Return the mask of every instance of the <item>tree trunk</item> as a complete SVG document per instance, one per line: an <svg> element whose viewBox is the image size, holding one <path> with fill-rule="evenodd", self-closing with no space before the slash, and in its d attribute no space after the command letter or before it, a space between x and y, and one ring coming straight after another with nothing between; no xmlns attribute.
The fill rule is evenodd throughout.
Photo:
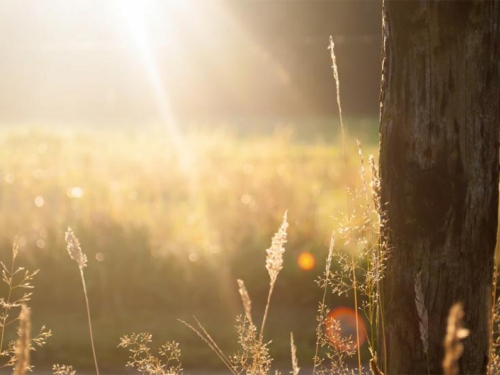
<svg viewBox="0 0 500 375"><path fill-rule="evenodd" d="M443 343L449 309L456 302L464 302L465 324L472 332L464 342L465 350L460 363L462 373L485 374L488 360L493 263L498 214L500 97L499 65L500 31L500 1L404 1L386 0L384 6L384 34L380 137L381 197L386 209L387 219L384 235L391 249L383 288L388 374L427 374L442 373ZM415 279L419 273L428 317L428 356L425 352L419 328L420 321L416 306Z"/></svg>

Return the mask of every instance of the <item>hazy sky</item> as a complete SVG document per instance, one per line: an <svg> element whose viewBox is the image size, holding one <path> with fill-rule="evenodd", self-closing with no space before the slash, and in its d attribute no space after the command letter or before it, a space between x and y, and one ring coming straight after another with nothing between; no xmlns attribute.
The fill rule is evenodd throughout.
<svg viewBox="0 0 500 375"><path fill-rule="evenodd" d="M345 107L354 113L376 114L378 106L378 86L380 71L380 2L316 1L265 1L169 0L161 1L17 0L3 1L0 16L0 45L2 52L0 63L0 123L47 122L63 123L122 122L152 121L171 116L189 117L260 116L319 116L332 113L335 109L328 50L328 35L335 35Z"/></svg>

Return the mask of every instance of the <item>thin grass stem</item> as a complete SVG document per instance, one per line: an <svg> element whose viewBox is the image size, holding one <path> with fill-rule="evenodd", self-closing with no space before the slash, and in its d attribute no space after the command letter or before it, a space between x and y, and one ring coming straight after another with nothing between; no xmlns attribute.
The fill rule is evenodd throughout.
<svg viewBox="0 0 500 375"><path fill-rule="evenodd" d="M335 240L335 233L332 233L326 265L325 273L325 277L324 281L323 288L324 289L322 299L321 306L325 305L327 290L328 283L330 272L331 263L332 259ZM317 362L318 358L319 349L320 341L320 337L318 333L316 342L315 353L313 367L313 375L315 375L318 364ZM323 322L318 323L322 324Z"/></svg>
<svg viewBox="0 0 500 375"><path fill-rule="evenodd" d="M99 375L99 371L96 353L93 334L92 324L90 310L88 295L84 275L83 269L84 268L80 267L80 272L83 288L85 298L87 314L89 330L91 344L94 362L95 366L96 374Z"/></svg>
<svg viewBox="0 0 500 375"><path fill-rule="evenodd" d="M271 283L267 299L267 301L264 314L263 319L261 326L260 333L259 338L260 336L260 341L262 344L264 328L266 323L268 312L270 304L271 298L273 291L274 287L274 283Z"/></svg>
<svg viewBox="0 0 500 375"><path fill-rule="evenodd" d="M331 35L329 48L331 54L333 73L336 84L336 96L339 113L342 141L344 166L346 177L348 169L347 163L346 140L346 135L343 120L340 96L340 83L336 61L333 38ZM353 290L355 310L356 341L356 345L359 375L362 375L362 368L360 348L359 318L358 303L357 288L356 267L354 250L352 241L349 241L350 251L352 266ZM347 215L349 224L351 220L351 209L348 189L346 189Z"/></svg>

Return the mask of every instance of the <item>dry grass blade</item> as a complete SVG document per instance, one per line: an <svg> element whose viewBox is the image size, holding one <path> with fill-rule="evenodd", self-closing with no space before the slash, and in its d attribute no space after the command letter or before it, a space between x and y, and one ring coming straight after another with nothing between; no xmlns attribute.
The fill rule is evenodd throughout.
<svg viewBox="0 0 500 375"><path fill-rule="evenodd" d="M290 336L291 354L292 366L292 370L290 373L294 375L298 375L300 371L300 367L298 365L297 352L297 348L294 342L293 333L291 333Z"/></svg>
<svg viewBox="0 0 500 375"><path fill-rule="evenodd" d="M230 371L230 372L235 375L238 373L234 369L230 362L214 341L208 334L201 324L195 319L203 332L201 332L193 326L182 320L178 320L183 324L190 329L208 345L210 349L216 353L216 354Z"/></svg>
<svg viewBox="0 0 500 375"><path fill-rule="evenodd" d="M96 374L99 375L99 371L94 341L91 318L89 302L85 279L83 271L87 264L87 257L82 251L79 241L70 228L68 228L65 237L67 244L67 249L71 259L75 260L79 267L82 284L85 298L87 313L90 338L94 362L95 366Z"/></svg>
<svg viewBox="0 0 500 375"><path fill-rule="evenodd" d="M244 308L245 314L250 323L253 324L252 318L251 315L251 305L252 303L247 290L245 286L244 281L240 279L237 280L240 296L241 296L242 302Z"/></svg>
<svg viewBox="0 0 500 375"><path fill-rule="evenodd" d="M425 306L425 301L422 287L421 276L422 270L415 276L415 301L420 322L419 326L421 338L423 346L424 353L428 354L428 314L427 310Z"/></svg>
<svg viewBox="0 0 500 375"><path fill-rule="evenodd" d="M16 353L16 363L13 374L16 375L24 375L29 370L30 362L30 334L31 328L30 315L30 311L27 305L23 304L21 310L19 321L20 319L19 328L19 334L15 349Z"/></svg>
<svg viewBox="0 0 500 375"><path fill-rule="evenodd" d="M229 360L222 351L206 330L202 325L197 318L193 316L193 317L196 322L198 326L204 334L205 336L210 342L213 346L220 354L224 361L230 364L230 362Z"/></svg>
<svg viewBox="0 0 500 375"><path fill-rule="evenodd" d="M449 317L448 315L447 331L444 342L445 356L442 364L445 375L455 375L459 373L459 369L458 362L463 353L463 344L460 342L469 335L469 330L464 328L462 322L464 315L463 307L459 302L450 309Z"/></svg>
<svg viewBox="0 0 500 375"><path fill-rule="evenodd" d="M384 374L380 369L377 362L376 357L374 357L369 361L370 369L373 375L384 375Z"/></svg>

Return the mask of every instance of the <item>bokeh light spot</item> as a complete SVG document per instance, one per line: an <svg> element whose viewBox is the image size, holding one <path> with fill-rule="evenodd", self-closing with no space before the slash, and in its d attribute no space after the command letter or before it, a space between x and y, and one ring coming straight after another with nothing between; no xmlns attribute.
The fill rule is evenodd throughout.
<svg viewBox="0 0 500 375"><path fill-rule="evenodd" d="M74 187L67 189L67 195L68 197L78 199L83 198L84 194L84 192L83 188L79 187Z"/></svg>
<svg viewBox="0 0 500 375"><path fill-rule="evenodd" d="M39 196L36 197L34 202L36 207L40 208L44 206L45 202L43 197Z"/></svg>
<svg viewBox="0 0 500 375"><path fill-rule="evenodd" d="M246 194L245 194L241 197L241 201L244 205L248 205L252 203L252 197L250 195Z"/></svg>
<svg viewBox="0 0 500 375"><path fill-rule="evenodd" d="M305 271L309 271L313 269L315 267L315 263L316 263L314 255L308 252L304 251L305 252L301 252L297 260L297 265L298 263L299 268Z"/></svg>
<svg viewBox="0 0 500 375"><path fill-rule="evenodd" d="M15 180L15 176L12 174L9 174L5 175L5 182L8 184L12 184Z"/></svg>
<svg viewBox="0 0 500 375"><path fill-rule="evenodd" d="M340 350L354 350L356 347L356 315L355 310L347 307L340 307L331 311L327 317L325 323L325 332L331 344ZM366 340L366 326L363 319L359 313L358 315L359 339L361 347ZM352 347L345 347L345 340L351 338ZM334 323L338 321L338 325Z"/></svg>

